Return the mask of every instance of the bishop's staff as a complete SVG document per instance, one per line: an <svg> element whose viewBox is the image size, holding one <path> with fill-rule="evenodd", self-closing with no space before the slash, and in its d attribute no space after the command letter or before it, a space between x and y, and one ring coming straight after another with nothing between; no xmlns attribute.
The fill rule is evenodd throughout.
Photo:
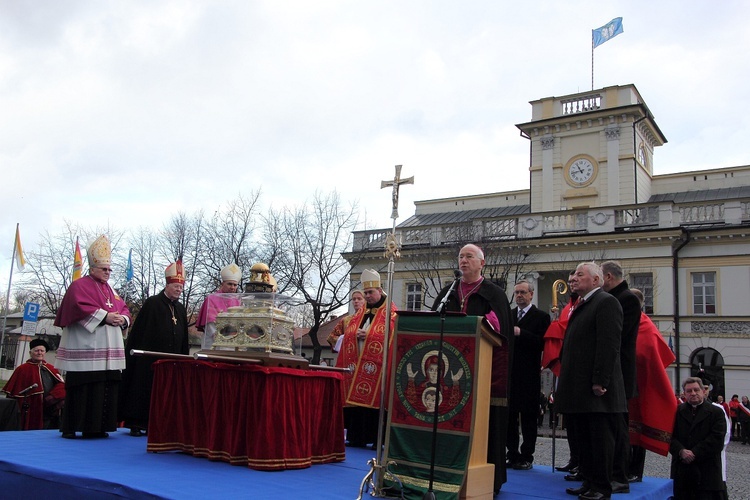
<svg viewBox="0 0 750 500"><path fill-rule="evenodd" d="M388 366L387 368L388 355L390 351L391 309L393 285L393 277L395 265L395 259L400 257L400 243L397 239L395 234L398 209L399 187L403 184L414 184L414 176L402 180L401 175L402 165L395 165L395 178L391 181L381 181L381 189L392 186L392 231L386 236L385 255L389 260L388 264L385 323L385 347L383 354L378 432L376 447L376 457L368 462L372 467L361 483L358 500L361 499L368 484L372 487L371 496L383 497L387 495L383 492L383 481L386 475L390 475L395 481L399 482L397 478L387 471L387 465L382 464L384 429L384 414Z"/></svg>
<svg viewBox="0 0 750 500"><path fill-rule="evenodd" d="M563 296L567 293L568 289L567 283L562 279L557 279L552 285L552 307L551 309L553 322L554 321L559 319L558 295ZM556 415L551 414L552 428L552 471L554 474L555 468L556 442ZM556 386L556 382L554 372L552 384L553 390Z"/></svg>

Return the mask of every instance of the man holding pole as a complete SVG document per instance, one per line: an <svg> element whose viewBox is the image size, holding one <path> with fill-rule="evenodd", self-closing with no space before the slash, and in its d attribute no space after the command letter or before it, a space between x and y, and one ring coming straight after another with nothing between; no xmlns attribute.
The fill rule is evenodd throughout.
<svg viewBox="0 0 750 500"><path fill-rule="evenodd" d="M342 368L350 368L354 371L344 375L344 420L349 446L363 447L376 442L378 434L381 384L383 365L383 351L392 339L385 338L387 296L382 288L379 273L374 270L363 270L361 278L366 303L364 307L355 312L344 333L344 338L335 366ZM395 304L391 303L390 332L392 338L397 310Z"/></svg>

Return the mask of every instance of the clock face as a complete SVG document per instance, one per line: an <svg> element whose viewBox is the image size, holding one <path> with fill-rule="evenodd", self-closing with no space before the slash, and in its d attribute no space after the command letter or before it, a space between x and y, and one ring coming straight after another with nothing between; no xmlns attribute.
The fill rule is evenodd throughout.
<svg viewBox="0 0 750 500"><path fill-rule="evenodd" d="M591 161L585 158L581 158L574 161L568 168L568 177L574 184L579 186L587 184L593 179L595 168Z"/></svg>

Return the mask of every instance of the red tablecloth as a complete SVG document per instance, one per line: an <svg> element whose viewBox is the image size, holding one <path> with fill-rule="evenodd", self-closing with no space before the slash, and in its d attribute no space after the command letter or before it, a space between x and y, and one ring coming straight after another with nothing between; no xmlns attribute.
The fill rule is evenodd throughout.
<svg viewBox="0 0 750 500"><path fill-rule="evenodd" d="M261 470L277 470L306 468L313 464L344 461L345 453L341 386L342 380L340 373L286 368L270 368L254 365L237 365L200 361L165 360L153 364L154 378L149 422L147 450L151 452L177 451Z"/></svg>

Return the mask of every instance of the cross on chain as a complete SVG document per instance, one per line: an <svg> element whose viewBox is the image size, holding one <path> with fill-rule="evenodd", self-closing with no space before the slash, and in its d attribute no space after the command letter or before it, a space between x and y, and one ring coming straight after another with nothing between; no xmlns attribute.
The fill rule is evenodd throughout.
<svg viewBox="0 0 750 500"><path fill-rule="evenodd" d="M381 189L386 187L393 186L392 198L393 202L393 207L391 217L394 220L398 218L398 208L399 186L403 184L414 184L414 176L405 179L401 179L401 173L402 165L395 165L395 176L393 181L381 181Z"/></svg>

